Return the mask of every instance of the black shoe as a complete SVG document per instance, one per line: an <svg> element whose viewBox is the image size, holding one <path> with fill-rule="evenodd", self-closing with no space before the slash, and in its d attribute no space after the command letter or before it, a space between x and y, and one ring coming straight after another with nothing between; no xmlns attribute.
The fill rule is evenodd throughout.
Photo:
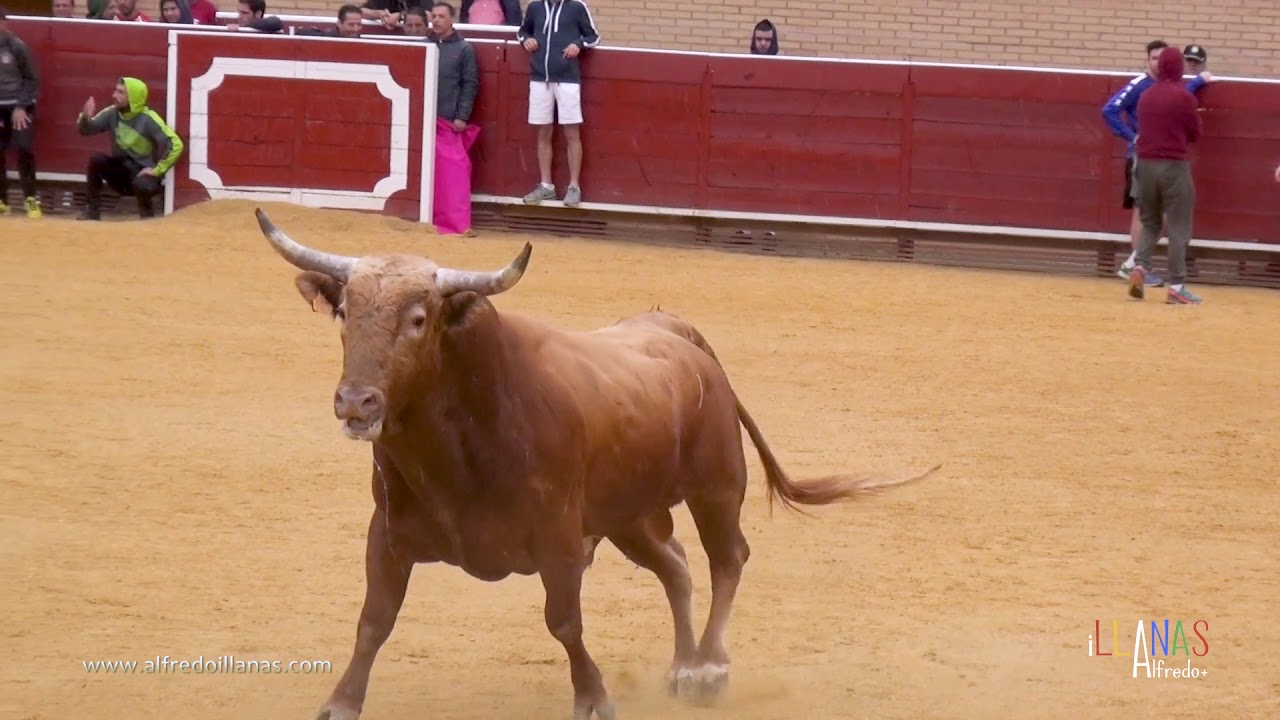
<svg viewBox="0 0 1280 720"><path fill-rule="evenodd" d="M78 221L100 221L100 213L98 210L86 207L77 218Z"/></svg>

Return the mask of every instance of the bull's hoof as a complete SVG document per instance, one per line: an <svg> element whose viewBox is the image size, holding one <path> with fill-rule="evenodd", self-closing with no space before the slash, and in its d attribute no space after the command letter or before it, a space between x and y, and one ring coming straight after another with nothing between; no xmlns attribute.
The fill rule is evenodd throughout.
<svg viewBox="0 0 1280 720"><path fill-rule="evenodd" d="M691 670L683 669L676 672L674 686L669 679L669 690L674 690L674 694L685 700L703 704L710 704L719 698L727 687L729 680L729 669L726 665L707 664Z"/></svg>
<svg viewBox="0 0 1280 720"><path fill-rule="evenodd" d="M674 697L690 698L695 694L696 682L694 670L682 667L669 670L665 677L668 694Z"/></svg>
<svg viewBox="0 0 1280 720"><path fill-rule="evenodd" d="M358 720L361 712L345 708L332 705L327 705L316 715L315 720Z"/></svg>
<svg viewBox="0 0 1280 720"><path fill-rule="evenodd" d="M614 704L610 702L599 704L595 704L588 702L575 702L573 720L592 720L593 713L598 720L616 720L616 710Z"/></svg>

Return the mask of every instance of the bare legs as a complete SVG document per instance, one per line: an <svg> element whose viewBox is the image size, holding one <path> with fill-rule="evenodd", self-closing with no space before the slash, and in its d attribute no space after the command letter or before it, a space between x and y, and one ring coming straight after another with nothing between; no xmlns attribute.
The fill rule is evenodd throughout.
<svg viewBox="0 0 1280 720"><path fill-rule="evenodd" d="M583 152L580 133L580 125L560 125L565 139L569 173L569 186L578 187L579 183ZM545 185L552 185L553 141L554 125L538 125L537 152L541 182Z"/></svg>
<svg viewBox="0 0 1280 720"><path fill-rule="evenodd" d="M541 182L545 185L552 185L552 177L553 141L554 125L549 124L538 126L537 151Z"/></svg>

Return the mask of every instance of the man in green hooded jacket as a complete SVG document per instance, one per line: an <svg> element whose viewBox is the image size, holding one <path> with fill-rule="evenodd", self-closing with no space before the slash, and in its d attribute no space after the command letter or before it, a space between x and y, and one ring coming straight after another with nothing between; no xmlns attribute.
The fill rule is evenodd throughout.
<svg viewBox="0 0 1280 720"><path fill-rule="evenodd" d="M77 129L82 136L111 131L112 145L110 154L95 154L90 158L87 174L87 203L80 220L100 220L101 189L105 182L122 195L135 195L140 214L144 218L155 217L154 198L161 193L163 178L176 162L184 150L183 142L161 117L146 105L148 90L143 81L130 77L122 77L113 92L113 105L95 114L95 100L90 96L77 120ZM154 159L159 151L160 160Z"/></svg>

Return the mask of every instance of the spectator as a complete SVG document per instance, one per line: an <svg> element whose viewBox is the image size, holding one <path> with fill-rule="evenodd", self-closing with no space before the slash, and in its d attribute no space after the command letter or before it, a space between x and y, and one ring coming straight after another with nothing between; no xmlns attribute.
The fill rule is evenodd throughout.
<svg viewBox="0 0 1280 720"><path fill-rule="evenodd" d="M75 18L75 9L74 0L52 0L51 7L51 16L57 18Z"/></svg>
<svg viewBox="0 0 1280 720"><path fill-rule="evenodd" d="M776 27L767 19L763 19L754 27L750 50L751 54L764 55L778 55L780 51Z"/></svg>
<svg viewBox="0 0 1280 720"><path fill-rule="evenodd" d="M173 0L176 10L176 19L162 21L183 24L212 25L217 24L216 7L208 0ZM162 16L164 5L170 0L161 0Z"/></svg>
<svg viewBox="0 0 1280 720"><path fill-rule="evenodd" d="M478 90L479 76L475 50L453 27L453 8L448 2L437 2L431 11L432 33L431 42L438 44L439 52L437 116L451 122L456 133L465 130L473 109Z"/></svg>
<svg viewBox="0 0 1280 720"><path fill-rule="evenodd" d="M427 39L431 39L431 25L424 10L418 6L411 8L407 8L402 14L402 28L405 35L413 37L421 37Z"/></svg>
<svg viewBox="0 0 1280 720"><path fill-rule="evenodd" d="M1207 53L1201 45L1195 44L1190 44L1185 47L1183 51L1184 59L1186 63L1186 71L1188 74L1197 75L1206 70L1207 60Z"/></svg>
<svg viewBox="0 0 1280 720"><path fill-rule="evenodd" d="M520 26L522 19L522 12L519 0L462 0L460 8L460 22L464 24L497 25Z"/></svg>
<svg viewBox="0 0 1280 720"><path fill-rule="evenodd" d="M87 203L80 220L100 220L102 188L105 182L122 195L134 195L142 218L154 217L154 199L162 190L163 178L184 151L184 143L161 117L146 105L148 88L140 79L124 76L118 83L113 94L113 105L95 114L95 100L90 96L77 119L77 128L81 135L112 132L111 154L94 154L89 161L87 175ZM158 151L162 154L158 162L154 158Z"/></svg>
<svg viewBox="0 0 1280 720"><path fill-rule="evenodd" d="M266 7L266 0L241 0L238 4L238 16L237 21L226 26L229 31L237 31L244 28L263 33L280 33L284 31L284 23L276 16L265 17Z"/></svg>
<svg viewBox="0 0 1280 720"><path fill-rule="evenodd" d="M1186 254L1191 238L1195 191L1187 145L1200 139L1201 128L1197 102L1192 92L1181 83L1185 66L1182 54L1175 47L1165 47L1158 56L1157 80L1138 102L1138 131L1135 150L1135 177L1142 228L1141 242L1129 282L1131 296L1141 300L1144 295L1144 276L1149 272L1152 253L1158 240L1163 218L1167 217L1169 233L1169 286L1166 302L1173 304L1193 304L1201 302L1201 298L1185 288Z"/></svg>
<svg viewBox="0 0 1280 720"><path fill-rule="evenodd" d="M115 10L113 0L87 0L86 14L85 17L89 19L111 20L115 18Z"/></svg>
<svg viewBox="0 0 1280 720"><path fill-rule="evenodd" d="M386 28L391 29L403 23L406 11L411 8L423 8L424 12L432 5L428 0L424 9L424 0L366 0L360 9L363 19L381 21Z"/></svg>
<svg viewBox="0 0 1280 720"><path fill-rule="evenodd" d="M137 6L137 0L114 0L113 4L115 8L114 20L118 20L134 22L152 22L151 18L140 11Z"/></svg>
<svg viewBox="0 0 1280 720"><path fill-rule="evenodd" d="M1127 280L1136 260L1141 230L1141 222L1135 194L1137 189L1134 179L1134 144L1137 133L1137 105L1143 93L1155 80L1159 55L1168 44L1162 40L1153 40L1146 45L1147 60L1145 72L1134 78L1107 101L1100 112L1112 133L1127 141L1124 188L1121 207L1132 210L1130 225L1131 255L1117 268L1117 274ZM1211 74L1206 71L1188 81L1186 85L1187 89L1194 93L1212 79ZM1158 287L1164 283L1155 273L1149 272L1145 275L1147 284Z"/></svg>
<svg viewBox="0 0 1280 720"><path fill-rule="evenodd" d="M8 214L7 150L12 141L17 150L21 189L28 218L43 217L36 195L36 176L34 150L34 119L36 102L39 92L39 77L33 57L27 45L7 27L7 13L0 7L0 213Z"/></svg>
<svg viewBox="0 0 1280 720"><path fill-rule="evenodd" d="M176 24L181 22L181 14L178 5L178 0L161 0L160 6L161 22L166 23Z"/></svg>
<svg viewBox="0 0 1280 720"><path fill-rule="evenodd" d="M582 155L580 128L582 123L580 53L599 44L600 38L586 4L580 0L532 0L528 5L516 37L530 54L529 123L538 127L537 151L541 183L523 199L525 203L534 204L557 197L552 179L553 125L557 115L566 140L570 176L563 203L571 207L581 203L581 191L579 183Z"/></svg>
<svg viewBox="0 0 1280 720"><path fill-rule="evenodd" d="M318 28L301 28L295 31L296 36L317 36L328 37L357 38L361 37L363 17L360 8L352 4L345 4L339 8L337 16L338 21L335 27L322 29Z"/></svg>

